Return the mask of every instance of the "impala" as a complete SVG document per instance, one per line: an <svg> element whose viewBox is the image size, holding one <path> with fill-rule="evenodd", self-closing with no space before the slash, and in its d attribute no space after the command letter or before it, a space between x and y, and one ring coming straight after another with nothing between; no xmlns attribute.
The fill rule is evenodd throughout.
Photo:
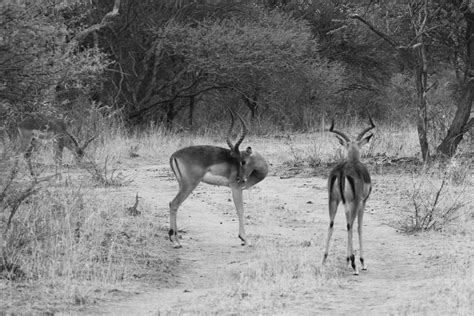
<svg viewBox="0 0 474 316"><path fill-rule="evenodd" d="M234 145L230 140L230 134L233 128L235 119L231 111L231 123L226 140L230 149L214 146L205 145L185 147L172 154L170 158L170 165L179 184L179 191L176 196L170 203L170 224L169 237L175 248L180 248L177 224L177 212L179 207L196 187L201 182L214 185L230 187L233 199L237 212L239 224L239 237L244 245L248 244L248 240L245 233L244 222L244 212L242 190L249 188L253 186L264 179L268 172L268 165L264 158L250 147L243 151L238 150L240 145L244 139L248 131L243 119L239 116L238 117L242 125L242 134Z"/></svg>
<svg viewBox="0 0 474 316"><path fill-rule="evenodd" d="M368 270L364 260L364 256L362 238L362 227L364 208L371 191L371 179L368 170L364 164L360 162L360 148L369 142L373 134L364 137L364 135L375 127L375 126L369 114L369 118L371 126L363 130L353 142L344 132L334 130L334 120L333 120L329 131L335 133L341 145L345 147L347 151L347 157L345 161L337 165L330 173L328 181L329 205L329 215L330 219L325 251L323 259L323 265L328 256L330 241L333 231L334 220L338 206L341 201L344 205L347 225L348 239L346 260L349 268L353 269L356 276L359 272L356 266L353 245L353 226L356 216L358 219L358 230L360 249L360 259L362 270Z"/></svg>
<svg viewBox="0 0 474 316"><path fill-rule="evenodd" d="M17 127L19 132L20 142L21 142L19 151L24 153L24 156L27 161L32 176L35 176L31 163L31 156L33 151L37 150L38 144L47 141L53 141L54 145L56 169L56 176L61 174L57 171L61 168L62 162L62 156L64 147L68 148L73 154L78 163L81 161L84 155L84 150L95 137L95 135L89 139L81 146L75 138L67 130L67 125L65 121L58 119L49 119L39 116L30 116L20 122Z"/></svg>

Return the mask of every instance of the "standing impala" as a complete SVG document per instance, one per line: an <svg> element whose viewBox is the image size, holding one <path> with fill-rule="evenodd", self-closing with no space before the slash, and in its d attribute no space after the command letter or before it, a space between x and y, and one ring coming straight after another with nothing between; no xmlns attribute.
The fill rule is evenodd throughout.
<svg viewBox="0 0 474 316"><path fill-rule="evenodd" d="M348 240L346 261L350 269L351 266L356 275L359 273L355 263L355 258L353 246L353 226L356 216L358 219L358 230L360 249L360 261L362 266L362 270L367 270L364 260L362 237L362 227L364 208L371 191L371 179L368 171L365 165L360 162L360 148L369 142L373 134L367 136L362 138L366 133L375 127L375 126L369 114L369 118L371 126L363 130L357 137L355 141L342 132L334 130L334 119L329 130L329 131L335 133L341 145L345 147L347 151L347 158L345 162L340 163L331 171L328 181L329 205L329 212L330 220L325 251L323 261L323 265L327 258L329 249L330 241L333 231L334 220L338 206L341 201L344 205L347 224Z"/></svg>
<svg viewBox="0 0 474 316"><path fill-rule="evenodd" d="M237 211L239 223L239 236L244 246L248 243L244 226L244 212L242 190L251 187L265 178L268 172L268 165L264 158L249 147L243 151L239 151L239 146L244 139L247 133L247 128L242 118L238 116L242 126L242 134L234 146L230 140L230 136L234 123L234 114L230 112L232 121L226 139L229 149L213 146L204 145L198 146L192 146L181 149L172 154L170 158L170 164L179 184L179 191L176 196L170 203L170 224L169 237L175 248L180 248L177 224L177 212L179 207L186 199L194 189L201 182L221 186L228 186L231 188L233 200Z"/></svg>
<svg viewBox="0 0 474 316"><path fill-rule="evenodd" d="M84 155L84 150L95 137L95 135L89 139L81 146L75 138L67 130L67 126L64 120L56 119L49 119L39 116L30 116L23 120L18 125L18 129L21 143L19 151L24 153L25 158L27 161L32 176L35 176L31 163L31 158L32 152L36 150L39 144L44 141L52 140L54 144L56 171L56 175L60 176L59 170L62 164L62 154L65 147L69 149L73 154L77 162L81 161Z"/></svg>

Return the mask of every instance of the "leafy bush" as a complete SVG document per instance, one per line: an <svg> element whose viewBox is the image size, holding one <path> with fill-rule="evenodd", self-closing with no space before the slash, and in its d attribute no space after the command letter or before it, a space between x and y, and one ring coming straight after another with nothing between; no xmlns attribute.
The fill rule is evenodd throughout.
<svg viewBox="0 0 474 316"><path fill-rule="evenodd" d="M42 2L18 6L5 4L0 5L0 13L2 17L0 31L0 37L2 41L2 53L0 59L0 76L4 79L0 95L3 111L7 113L10 120L14 120L23 113L38 112L45 114L57 112L75 100L78 95L84 95L88 93L99 84L101 80L100 75L109 64L105 55L95 48L79 50L71 40L72 34L62 22L61 18L54 6Z"/></svg>
<svg viewBox="0 0 474 316"><path fill-rule="evenodd" d="M222 122L222 104L235 104L242 103L250 109L253 119L258 119L265 113L266 118L274 122L280 121L281 127L310 128L314 122L320 120L316 110L329 110L337 91L342 85L342 68L319 57L318 44L312 35L309 26L305 23L277 10L269 11L256 7L246 16L230 17L222 19L208 19L190 24L182 21L174 20L155 29L155 40L153 49L149 53L147 63L154 61L154 68L147 70L155 77L142 76L138 82L142 90L148 88L148 93L143 97L153 100L155 94L159 94L161 99L172 99L176 104L171 108L164 103L162 107L157 109L161 115L173 120L177 114L189 105L185 102L180 102L178 95L202 95L207 105L194 114L209 116L209 111L214 111L218 119ZM142 99L139 103L147 103L148 99Z"/></svg>

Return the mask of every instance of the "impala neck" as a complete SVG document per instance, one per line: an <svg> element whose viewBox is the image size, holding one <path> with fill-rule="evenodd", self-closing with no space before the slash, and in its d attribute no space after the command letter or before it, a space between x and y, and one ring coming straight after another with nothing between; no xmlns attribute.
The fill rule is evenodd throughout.
<svg viewBox="0 0 474 316"><path fill-rule="evenodd" d="M358 145L355 143L352 142L348 144L347 153L347 159L349 162L353 162L361 160L360 159L360 151Z"/></svg>

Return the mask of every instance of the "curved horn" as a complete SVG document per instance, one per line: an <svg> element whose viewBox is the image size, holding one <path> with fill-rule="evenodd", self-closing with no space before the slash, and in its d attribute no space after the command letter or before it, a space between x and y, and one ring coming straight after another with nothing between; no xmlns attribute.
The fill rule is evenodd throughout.
<svg viewBox="0 0 474 316"><path fill-rule="evenodd" d="M87 147L90 142L94 140L97 136L98 135L95 135L89 139L85 142L81 148L83 150Z"/></svg>
<svg viewBox="0 0 474 316"><path fill-rule="evenodd" d="M237 113L237 115L240 121L241 121L242 127L242 134L240 138L237 141L234 147L235 150L238 150L239 145L241 144L248 132L248 129L244 121L241 116Z"/></svg>
<svg viewBox="0 0 474 316"><path fill-rule="evenodd" d="M374 128L375 128L375 124L374 124L369 112L367 112L368 114L369 119L371 126L366 128L367 129L365 129L358 135L356 140L359 141L366 133Z"/></svg>
<svg viewBox="0 0 474 316"><path fill-rule="evenodd" d="M230 108L228 109L231 117L231 124L228 130L226 140L227 143L231 150L232 149L235 147L232 144L232 142L230 140L231 133L234 125L235 120L234 115L231 109Z"/></svg>
<svg viewBox="0 0 474 316"><path fill-rule="evenodd" d="M78 148L80 148L79 144L75 137L70 134L67 130L64 130L64 131L69 138L70 136L70 138L76 146Z"/></svg>
<svg viewBox="0 0 474 316"><path fill-rule="evenodd" d="M346 142L350 142L350 138L347 135L340 131L334 130L334 119L332 119L331 125L329 131L338 135L342 137Z"/></svg>

